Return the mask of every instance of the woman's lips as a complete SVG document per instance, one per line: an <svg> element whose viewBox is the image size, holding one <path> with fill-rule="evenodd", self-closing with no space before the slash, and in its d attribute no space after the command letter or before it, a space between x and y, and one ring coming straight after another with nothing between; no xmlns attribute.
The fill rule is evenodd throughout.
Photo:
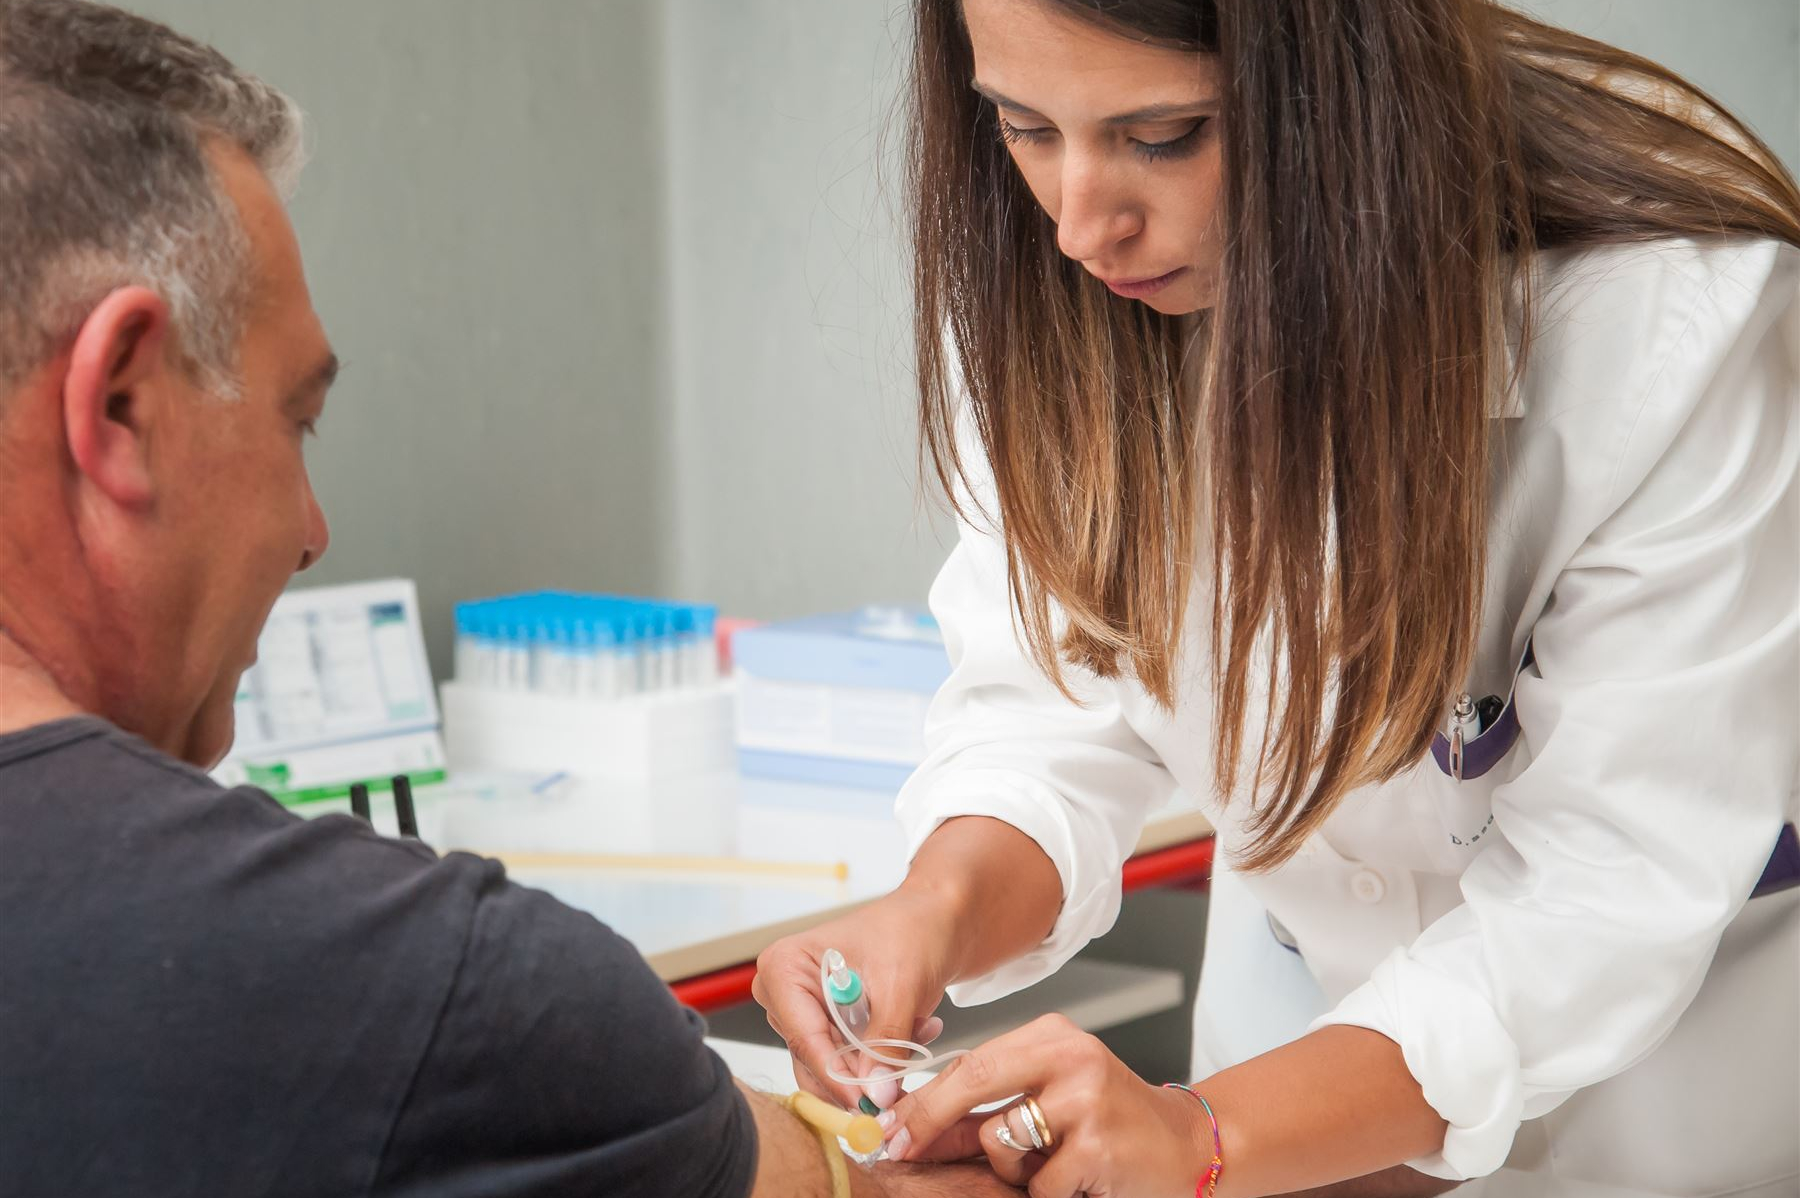
<svg viewBox="0 0 1800 1198"><path fill-rule="evenodd" d="M1103 280L1106 286L1117 294L1127 298L1142 299L1153 295L1162 290L1186 272L1188 268L1182 267L1162 275L1147 278Z"/></svg>

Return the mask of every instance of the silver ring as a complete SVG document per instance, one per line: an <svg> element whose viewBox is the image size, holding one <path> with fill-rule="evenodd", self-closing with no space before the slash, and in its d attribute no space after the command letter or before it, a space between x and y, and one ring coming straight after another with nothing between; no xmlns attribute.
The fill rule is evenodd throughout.
<svg viewBox="0 0 1800 1198"><path fill-rule="evenodd" d="M1028 1150L1014 1139L1004 1116L1002 1116L1001 1123L997 1126L996 1137L1003 1145L1011 1149L1022 1153Z"/></svg>

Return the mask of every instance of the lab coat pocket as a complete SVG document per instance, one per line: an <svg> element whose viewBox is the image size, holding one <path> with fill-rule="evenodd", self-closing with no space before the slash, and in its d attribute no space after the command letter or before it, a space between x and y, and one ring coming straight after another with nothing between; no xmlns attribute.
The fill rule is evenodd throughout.
<svg viewBox="0 0 1800 1198"><path fill-rule="evenodd" d="M1534 649L1528 641L1520 659L1506 681L1504 693L1486 693L1473 689L1461 695L1453 706L1447 728L1434 737L1431 754L1439 768L1454 781L1463 782L1478 779L1493 769L1510 753L1520 736L1516 699L1517 678L1534 664Z"/></svg>
<svg viewBox="0 0 1800 1198"><path fill-rule="evenodd" d="M1526 752L1516 743L1502 759L1479 777L1457 781L1440 770L1430 758L1422 761L1408 777L1415 799L1416 823L1421 838L1431 842L1424 846L1435 873L1457 877L1500 833L1493 812L1493 793L1521 773L1527 763Z"/></svg>
<svg viewBox="0 0 1800 1198"><path fill-rule="evenodd" d="M1504 683L1504 692L1488 692L1483 699L1458 706L1475 708L1475 714L1459 736L1459 712L1452 715L1450 728L1434 737L1432 750L1412 776L1420 797L1429 804L1436 819L1421 819L1420 828L1440 827L1442 841L1434 847L1434 855L1447 869L1459 873L1495 832L1492 802L1494 790L1520 773L1526 760L1516 701L1517 678L1535 662L1529 641L1518 663Z"/></svg>

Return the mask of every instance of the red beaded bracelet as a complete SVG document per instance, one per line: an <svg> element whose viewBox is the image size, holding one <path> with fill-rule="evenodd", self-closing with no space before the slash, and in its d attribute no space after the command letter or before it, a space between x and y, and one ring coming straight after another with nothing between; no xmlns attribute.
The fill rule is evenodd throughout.
<svg viewBox="0 0 1800 1198"><path fill-rule="evenodd" d="M1165 1088L1174 1088L1189 1094L1200 1103L1210 1123L1214 1144L1214 1154L1206 1171L1197 1182L1195 1188L1195 1198L1215 1198L1218 1184L1223 1168L1222 1146L1218 1122L1207 1100L1190 1086L1180 1083L1165 1083Z"/></svg>

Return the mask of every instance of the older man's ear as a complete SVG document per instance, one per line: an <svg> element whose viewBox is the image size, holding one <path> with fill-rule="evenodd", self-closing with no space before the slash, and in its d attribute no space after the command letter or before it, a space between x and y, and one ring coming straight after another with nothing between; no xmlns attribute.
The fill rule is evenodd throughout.
<svg viewBox="0 0 1800 1198"><path fill-rule="evenodd" d="M167 403L177 381L166 356L170 317L167 303L158 294L140 285L113 290L85 319L75 336L61 390L64 433L71 457L84 480L114 504L134 511L148 506L153 497L150 452L159 406Z"/></svg>

